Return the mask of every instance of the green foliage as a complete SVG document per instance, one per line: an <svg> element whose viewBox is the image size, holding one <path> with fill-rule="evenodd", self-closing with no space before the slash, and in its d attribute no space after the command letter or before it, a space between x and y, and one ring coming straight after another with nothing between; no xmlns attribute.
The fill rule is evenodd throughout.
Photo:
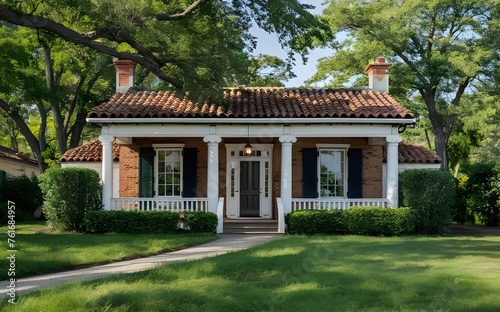
<svg viewBox="0 0 500 312"><path fill-rule="evenodd" d="M160 211L107 211L102 210L98 211L87 211L84 218L86 227L85 231L89 233L94 233L98 234L105 233L134 233L138 234L143 233L173 233L177 231L180 216L178 212Z"/></svg>
<svg viewBox="0 0 500 312"><path fill-rule="evenodd" d="M40 176L40 186L44 196L44 200L43 211L48 221L53 227L60 228L71 231L84 231L84 212L92 210L99 210L102 206L101 194L102 190L98 173L92 169L71 167L69 168L59 168L55 167L48 170Z"/></svg>
<svg viewBox="0 0 500 312"><path fill-rule="evenodd" d="M16 211L16 221L31 220L33 219L35 210L42 205L42 193L38 183L38 179L35 175L31 179L24 175L19 177L12 176L8 176L0 192L0 202L5 202L10 201L15 203ZM1 223L6 220L7 212L6 207L8 206L2 204L0 217Z"/></svg>
<svg viewBox="0 0 500 312"><path fill-rule="evenodd" d="M376 236L397 236L413 234L415 228L413 214L409 208L399 208L395 209L379 207L353 207L348 210L300 210L287 215L286 220L289 234L303 234L307 235L322 234L346 234Z"/></svg>
<svg viewBox="0 0 500 312"><path fill-rule="evenodd" d="M495 226L500 226L500 171L498 167L490 163L477 163L470 165L467 169L468 178L465 184L465 189L467 192L466 199L468 208L478 215L480 221L486 225Z"/></svg>
<svg viewBox="0 0 500 312"><path fill-rule="evenodd" d="M456 199L455 204L453 208L453 221L459 224L475 224L475 218L473 210L469 207L467 203L467 199L469 196L469 191L466 187L466 183L469 177L462 175L456 180L456 186L455 184L456 192Z"/></svg>
<svg viewBox="0 0 500 312"><path fill-rule="evenodd" d="M414 170L406 170L400 174L400 192L403 205L410 208L414 212L416 229L419 234L447 234L451 230L452 216L452 208L455 203L456 193L454 180L452 176L449 172L431 169L416 169Z"/></svg>
<svg viewBox="0 0 500 312"><path fill-rule="evenodd" d="M288 233L293 234L304 234L308 235L319 234L343 234L346 229L343 218L343 211L339 210L301 210L291 213L287 218L287 223Z"/></svg>
<svg viewBox="0 0 500 312"><path fill-rule="evenodd" d="M345 222L348 229L348 233L357 235L378 236L394 236L409 235L414 233L415 227L413 220L413 215L409 208L400 208L394 209L378 207L352 207L344 213Z"/></svg>
<svg viewBox="0 0 500 312"><path fill-rule="evenodd" d="M184 212L184 216L187 228L191 231L198 233L212 233L216 232L218 221L217 215L211 212Z"/></svg>

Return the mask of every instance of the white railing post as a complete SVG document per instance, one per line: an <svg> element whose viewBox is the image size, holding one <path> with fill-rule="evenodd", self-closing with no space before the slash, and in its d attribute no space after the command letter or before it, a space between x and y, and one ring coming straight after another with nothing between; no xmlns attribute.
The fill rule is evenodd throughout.
<svg viewBox="0 0 500 312"><path fill-rule="evenodd" d="M285 215L281 198L277 198L278 219L278 233L285 233Z"/></svg>
<svg viewBox="0 0 500 312"><path fill-rule="evenodd" d="M224 198L220 196L217 209L217 216L218 220L217 229L217 233L223 233L223 216Z"/></svg>

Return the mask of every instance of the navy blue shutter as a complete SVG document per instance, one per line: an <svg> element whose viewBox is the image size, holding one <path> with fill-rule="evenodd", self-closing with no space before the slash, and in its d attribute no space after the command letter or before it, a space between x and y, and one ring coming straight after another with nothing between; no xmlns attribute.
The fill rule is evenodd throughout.
<svg viewBox="0 0 500 312"><path fill-rule="evenodd" d="M349 149L348 154L348 198L363 198L363 158L362 149Z"/></svg>
<svg viewBox="0 0 500 312"><path fill-rule="evenodd" d="M318 196L317 183L318 185L317 172L318 153L316 148L304 148L302 151L302 198L317 198Z"/></svg>
<svg viewBox="0 0 500 312"><path fill-rule="evenodd" d="M185 148L183 151L183 197L192 198L197 196L197 155L198 153L197 148Z"/></svg>
<svg viewBox="0 0 500 312"><path fill-rule="evenodd" d="M139 152L140 161L139 166L139 197L154 197L154 185L153 181L154 177L154 148L141 148Z"/></svg>

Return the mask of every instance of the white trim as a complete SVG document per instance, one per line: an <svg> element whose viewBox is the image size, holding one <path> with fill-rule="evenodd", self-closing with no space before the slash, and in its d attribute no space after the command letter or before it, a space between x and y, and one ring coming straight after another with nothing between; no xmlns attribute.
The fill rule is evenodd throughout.
<svg viewBox="0 0 500 312"><path fill-rule="evenodd" d="M415 118L410 119L406 118L86 118L86 121L91 123L110 124L124 124L161 123L170 124L174 123L185 124L233 124L237 123L252 124L323 124L327 123L336 124L411 124L416 122Z"/></svg>
<svg viewBox="0 0 500 312"><path fill-rule="evenodd" d="M320 148L327 149L348 149L350 148L350 144L329 144L317 143L316 146L319 150Z"/></svg>
<svg viewBox="0 0 500 312"><path fill-rule="evenodd" d="M165 148L170 148L174 149L175 148L179 148L183 149L185 145L186 144L174 144L162 143L160 144L152 144L152 146L156 151L157 147L158 149Z"/></svg>

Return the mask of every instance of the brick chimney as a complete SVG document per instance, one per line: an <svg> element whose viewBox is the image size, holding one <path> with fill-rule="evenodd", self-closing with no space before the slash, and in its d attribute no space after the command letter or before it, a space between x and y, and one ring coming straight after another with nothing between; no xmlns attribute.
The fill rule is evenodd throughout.
<svg viewBox="0 0 500 312"><path fill-rule="evenodd" d="M134 87L134 74L136 63L130 60L122 60L114 57L113 61L116 71L116 93L127 93L129 89Z"/></svg>
<svg viewBox="0 0 500 312"><path fill-rule="evenodd" d="M366 66L365 71L368 75L369 79L369 86L373 91L388 92L389 90L389 70L393 64L386 63L386 59L383 57L378 57L373 64L372 62Z"/></svg>

